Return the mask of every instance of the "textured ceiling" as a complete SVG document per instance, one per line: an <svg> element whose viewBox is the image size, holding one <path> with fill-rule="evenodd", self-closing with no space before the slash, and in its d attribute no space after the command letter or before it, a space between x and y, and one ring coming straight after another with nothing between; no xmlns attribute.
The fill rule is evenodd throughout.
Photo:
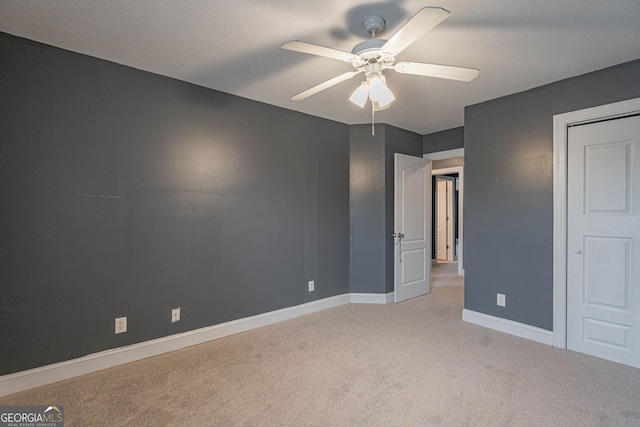
<svg viewBox="0 0 640 427"><path fill-rule="evenodd" d="M302 101L290 101L291 96L351 69L351 64L279 49L283 42L296 39L348 51L367 37L361 23L370 14L383 15L388 25L379 37L387 38L423 6L440 6L450 11L451 16L398 56L397 61L414 61L479 68L480 76L468 83L385 72L388 84L397 98L389 109L376 113L376 120L424 134L463 125L464 107L562 79L640 58L640 0L597 1L593 0L443 0L433 3L410 0L368 2L357 0L303 1L299 0L0 0L0 31L12 34L270 104L350 124L370 123L370 110L358 108L348 101L349 94L359 85L360 77L342 83Z"/></svg>

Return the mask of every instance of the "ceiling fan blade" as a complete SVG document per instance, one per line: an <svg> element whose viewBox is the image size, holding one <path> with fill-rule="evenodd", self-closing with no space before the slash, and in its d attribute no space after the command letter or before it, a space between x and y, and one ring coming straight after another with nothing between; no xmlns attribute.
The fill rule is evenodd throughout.
<svg viewBox="0 0 640 427"><path fill-rule="evenodd" d="M293 100L302 100L319 92L351 78L364 71L350 71L342 74L322 83L304 91L296 95L291 98Z"/></svg>
<svg viewBox="0 0 640 427"><path fill-rule="evenodd" d="M442 78L467 82L472 80L477 77L479 73L479 69L442 65L423 63L405 62L401 62L390 68L391 68L400 73L417 75Z"/></svg>
<svg viewBox="0 0 640 427"><path fill-rule="evenodd" d="M394 55L396 55L405 49L426 33L448 17L451 12L439 7L425 7L421 9L408 21L382 46L381 51Z"/></svg>
<svg viewBox="0 0 640 427"><path fill-rule="evenodd" d="M288 50L310 54L348 62L358 59L357 55L335 49L300 41L294 40L282 44L281 48Z"/></svg>

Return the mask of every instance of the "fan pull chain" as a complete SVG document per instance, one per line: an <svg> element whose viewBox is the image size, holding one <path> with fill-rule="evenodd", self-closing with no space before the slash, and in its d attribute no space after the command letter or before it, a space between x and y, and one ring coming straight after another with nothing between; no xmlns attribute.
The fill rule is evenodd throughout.
<svg viewBox="0 0 640 427"><path fill-rule="evenodd" d="M372 136L375 136L375 110L374 103L375 102L371 101L372 109Z"/></svg>

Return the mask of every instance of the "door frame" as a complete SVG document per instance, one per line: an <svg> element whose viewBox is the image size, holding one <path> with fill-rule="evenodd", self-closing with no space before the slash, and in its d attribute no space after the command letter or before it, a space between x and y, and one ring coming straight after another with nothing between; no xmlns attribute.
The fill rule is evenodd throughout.
<svg viewBox="0 0 640 427"><path fill-rule="evenodd" d="M553 333L552 346L567 349L567 322L566 318L567 310L567 174L568 128L573 125L627 116L631 114L640 113L640 97L630 100L574 111L553 116Z"/></svg>
<svg viewBox="0 0 640 427"><path fill-rule="evenodd" d="M446 260L450 262L455 261L454 248L455 244L454 233L454 217L453 202L455 191L455 185L456 179L453 177L445 175L433 175L436 179L436 191L433 197L436 209L434 213L435 219L436 230L434 230L434 236L436 235L435 231L437 231L440 214L440 208L438 200L440 190L438 186L440 180L441 181L445 182L447 190L445 196L445 206L447 219L445 220L446 242ZM435 259L438 260L437 253L438 247L436 238L436 254Z"/></svg>
<svg viewBox="0 0 640 427"><path fill-rule="evenodd" d="M464 258L463 233L464 183L464 166L445 168L432 170L432 175L436 175L454 173L458 173L458 276L464 276ZM425 154L422 156L432 160L440 160L457 157L464 157L464 148L463 148Z"/></svg>

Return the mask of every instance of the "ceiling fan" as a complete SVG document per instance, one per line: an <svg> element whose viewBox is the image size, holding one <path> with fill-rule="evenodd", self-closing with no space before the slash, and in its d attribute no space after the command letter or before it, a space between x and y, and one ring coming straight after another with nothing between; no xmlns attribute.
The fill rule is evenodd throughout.
<svg viewBox="0 0 640 427"><path fill-rule="evenodd" d="M384 27L384 18L376 15L367 17L363 23L365 30L371 35L371 39L361 42L354 47L351 53L296 40L286 42L281 47L285 49L339 60L351 63L356 70L344 73L293 96L291 100L302 100L364 72L365 79L350 97L350 101L363 108L369 98L372 102L372 109L380 110L388 107L395 97L387 86L383 71L389 68L399 73L442 78L469 82L479 75L479 70L471 68L411 62L401 62L394 64L397 55L449 16L450 12L440 7L423 7L388 40L374 38Z"/></svg>

